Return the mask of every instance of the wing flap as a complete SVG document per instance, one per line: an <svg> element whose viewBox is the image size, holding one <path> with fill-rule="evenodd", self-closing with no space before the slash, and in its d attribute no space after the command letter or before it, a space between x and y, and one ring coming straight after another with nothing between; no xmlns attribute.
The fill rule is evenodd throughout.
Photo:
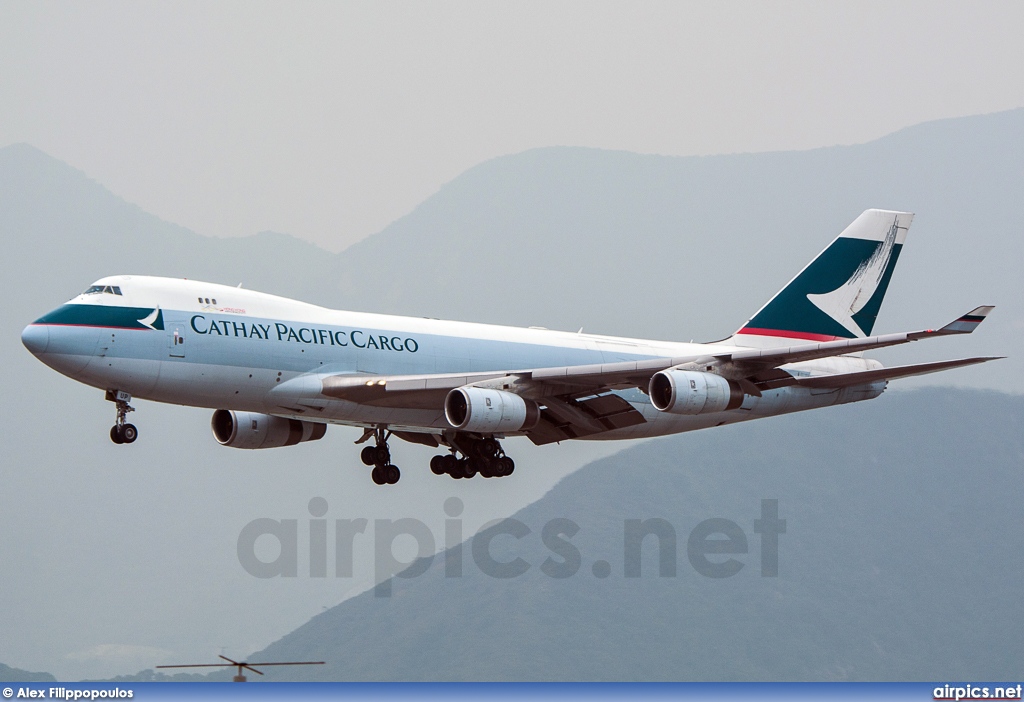
<svg viewBox="0 0 1024 702"><path fill-rule="evenodd" d="M609 394L578 400L566 400L551 398L545 401L546 405L541 414L541 419L537 426L526 433L534 444L541 445L572 439L645 423L643 415L624 399L616 395Z"/></svg>

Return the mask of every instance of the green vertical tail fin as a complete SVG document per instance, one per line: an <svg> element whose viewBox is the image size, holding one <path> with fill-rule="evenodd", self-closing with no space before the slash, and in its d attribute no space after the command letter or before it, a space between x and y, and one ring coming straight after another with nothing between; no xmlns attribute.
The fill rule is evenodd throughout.
<svg viewBox="0 0 1024 702"><path fill-rule="evenodd" d="M871 209L864 212L786 286L755 314L730 340L738 345L763 346L766 338L797 339L820 341L857 338L870 335L913 217L912 213Z"/></svg>

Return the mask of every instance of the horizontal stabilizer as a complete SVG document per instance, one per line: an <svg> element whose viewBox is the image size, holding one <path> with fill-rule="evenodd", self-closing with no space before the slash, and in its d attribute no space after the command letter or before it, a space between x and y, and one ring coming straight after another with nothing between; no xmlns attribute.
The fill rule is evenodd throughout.
<svg viewBox="0 0 1024 702"><path fill-rule="evenodd" d="M1003 357L976 357L972 358L959 359L886 368L842 374L811 377L796 377L773 380L758 384L763 390L789 386L795 386L820 389L839 388L861 385L881 381L926 374L999 359Z"/></svg>

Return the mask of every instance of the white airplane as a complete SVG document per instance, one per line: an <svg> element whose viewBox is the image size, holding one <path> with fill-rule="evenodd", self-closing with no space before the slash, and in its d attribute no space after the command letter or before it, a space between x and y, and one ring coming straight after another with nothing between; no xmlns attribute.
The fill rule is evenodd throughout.
<svg viewBox="0 0 1024 702"><path fill-rule="evenodd" d="M994 357L977 357L886 368L861 352L928 338L972 332L993 308L980 306L940 329L870 336L913 215L908 213L868 209L730 338L711 343L678 343L333 310L259 292L197 281L141 276L111 276L24 328L22 342L39 360L71 378L100 389L116 404L116 420L109 437L117 444L134 443L139 432L126 419L132 397L213 409L212 432L221 445L250 449L280 447L323 438L328 423L363 427L361 458L377 484L396 484L401 472L390 462L389 437L448 450L430 461L432 472L458 478L506 476L515 469L498 440L524 435L537 445L572 439L607 440L659 436L878 397L890 380L989 361Z"/></svg>

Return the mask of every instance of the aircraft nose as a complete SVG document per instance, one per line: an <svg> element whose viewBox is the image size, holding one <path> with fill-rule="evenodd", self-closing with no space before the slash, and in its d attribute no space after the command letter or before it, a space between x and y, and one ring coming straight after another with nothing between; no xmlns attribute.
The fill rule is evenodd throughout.
<svg viewBox="0 0 1024 702"><path fill-rule="evenodd" d="M46 352L49 342L49 329L47 325L29 325L23 331L21 336L24 346L32 353L37 356Z"/></svg>

